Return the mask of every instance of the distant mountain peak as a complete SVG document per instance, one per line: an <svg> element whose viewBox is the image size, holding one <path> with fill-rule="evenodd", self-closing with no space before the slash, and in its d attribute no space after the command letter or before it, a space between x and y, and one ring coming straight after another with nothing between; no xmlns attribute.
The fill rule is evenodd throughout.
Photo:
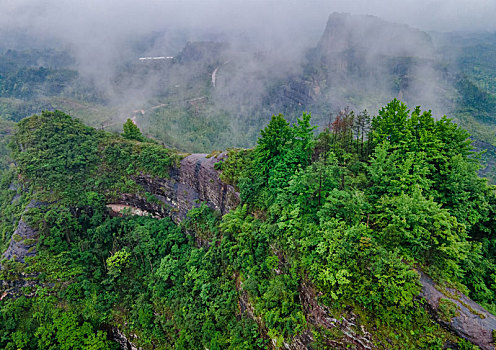
<svg viewBox="0 0 496 350"><path fill-rule="evenodd" d="M346 13L340 13L334 12L329 17L326 28L318 44L318 49L321 55L326 56L345 52L351 49L356 50L362 50L368 52L368 55L405 56L413 56L425 58L432 58L434 54L434 50L431 37L426 33L418 29L412 28L407 25L388 22L372 15L353 15Z"/></svg>

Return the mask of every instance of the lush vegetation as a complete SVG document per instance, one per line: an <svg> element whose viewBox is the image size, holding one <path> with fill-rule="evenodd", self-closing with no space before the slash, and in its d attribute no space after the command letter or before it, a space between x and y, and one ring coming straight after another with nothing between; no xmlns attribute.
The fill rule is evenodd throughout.
<svg viewBox="0 0 496 350"><path fill-rule="evenodd" d="M441 349L448 341L466 349L472 347L433 322L419 300L419 269L437 280L439 284L458 288L492 312L496 313L496 240L494 222L495 204L494 189L478 176L479 155L473 151L467 132L446 118L437 119L417 108L412 111L395 99L372 118L366 113L342 112L326 130L315 137L310 115L305 113L292 126L281 114L272 117L253 150L231 149L227 160L217 164L222 179L240 190L242 203L238 208L222 217L204 205L192 210L179 226L170 220L141 216L109 216L106 205L122 192L144 192L132 179L140 173L166 177L177 156L147 139L130 120L125 124L123 138L90 128L60 112L46 112L23 120L17 125L12 147L18 177L11 172L2 179L2 241L5 248L13 229L12 219L20 218L39 229L37 255L26 264L4 261L0 276L7 283L28 278L35 280L0 302L0 347L7 349L114 349L111 335L117 327L144 349L231 349L278 348L300 334L311 331L316 349L328 346L330 341L342 341L346 335L338 328L325 329L312 322L300 295L314 290L316 304L324 305L330 317L338 319L353 317L356 324L372 332L372 342L379 347ZM447 300L439 306L446 320L456 316L457 309ZM41 198L49 204L24 210L31 198ZM2 288L13 293L11 283Z"/></svg>
<svg viewBox="0 0 496 350"><path fill-rule="evenodd" d="M414 270L420 268L439 280L471 292L470 296L495 312L494 255L495 244L491 214L494 209L494 192L483 179L477 177L478 165L477 155L472 152L467 133L445 118L436 121L430 114L417 108L410 113L401 102L394 100L379 112L368 127L366 113L356 116L351 113L337 118L331 129L324 132L314 141L305 115L292 127L280 116L275 116L264 131L254 151L252 165L239 175L239 185L243 199L256 215L246 211L246 205L226 217L237 217L235 232L253 235L253 222L260 224L258 231L266 240L266 254L253 264L257 267L272 256L287 269L291 283L284 284L283 291L297 293L296 279L310 278L323 294L322 300L339 311L343 304L364 308L386 327L392 324L399 325L401 342L413 348L426 347L425 338L407 329L427 327L420 334L434 334L413 297L419 292L418 276ZM268 322L273 333L288 338L298 331L298 311L302 309L297 306L292 310L286 308L292 323L287 324L284 315L279 313L278 322ZM263 285L256 273L247 268L244 272L248 285L258 286L258 290L251 290L254 300L263 300ZM255 256L260 250L260 237L246 256ZM256 219L259 209L266 213L262 221ZM363 129L370 130L366 139L362 139ZM249 245L243 242L245 252Z"/></svg>
<svg viewBox="0 0 496 350"><path fill-rule="evenodd" d="M129 130L129 124L125 125L123 137L117 137L111 134L88 127L60 111L42 113L23 120L17 124L17 131L12 143L13 155L16 160L19 171L38 192L38 196L47 196L51 199L63 200L72 203L82 203L99 194L111 198L125 192L136 190L136 185L129 181L129 177L144 172L153 175L167 177L171 167L178 158L171 152L153 142L137 142L136 138L145 141L139 130L131 123L136 129Z"/></svg>

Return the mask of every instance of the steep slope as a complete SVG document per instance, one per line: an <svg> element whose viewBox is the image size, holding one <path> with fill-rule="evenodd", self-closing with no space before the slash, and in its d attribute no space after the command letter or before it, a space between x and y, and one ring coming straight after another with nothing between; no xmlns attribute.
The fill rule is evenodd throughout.
<svg viewBox="0 0 496 350"><path fill-rule="evenodd" d="M265 348L310 349L331 347L364 349L470 347L466 339L484 349L492 349L495 316L468 298L466 294L494 310L491 276L494 272L494 194L484 181L476 177L477 165L472 156L466 133L446 119L435 121L429 113L411 112L395 99L374 118L368 138L360 139L362 120L343 114L341 123L315 140L307 114L291 126L280 116L273 117L254 150L234 150L218 155L195 154L181 157L151 142L137 142L91 129L57 111L29 118L19 124L14 140L18 179L31 199L45 200L44 206L29 204L15 232L21 239L12 238L0 274L3 281L0 304L0 340L4 349L56 346L111 348L110 338L125 344L129 340L141 348ZM156 217L109 212L109 204L133 206ZM35 253L29 240L38 239ZM29 254L16 255L21 249Z"/></svg>
<svg viewBox="0 0 496 350"><path fill-rule="evenodd" d="M169 216L177 223L183 221L192 208L199 207L200 203L204 203L213 210L218 211L222 216L239 204L239 195L232 186L224 183L219 178L219 174L214 168L215 164L226 157L226 152L218 155L210 157L206 154L192 154L185 157L181 160L178 166L171 169L169 178L161 178L143 174L137 176L133 179L148 193L154 196L159 201L154 204L148 202L146 198L132 194L124 194L116 203L130 205L161 217Z"/></svg>

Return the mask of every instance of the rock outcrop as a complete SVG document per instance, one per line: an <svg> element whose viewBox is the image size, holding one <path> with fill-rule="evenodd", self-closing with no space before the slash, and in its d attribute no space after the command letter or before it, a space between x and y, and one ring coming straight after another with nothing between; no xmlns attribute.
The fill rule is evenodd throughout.
<svg viewBox="0 0 496 350"><path fill-rule="evenodd" d="M16 230L13 233L8 247L2 255L0 260L14 261L25 265L27 258L36 256L36 246L38 239L38 230L29 224L25 214L30 208L41 208L47 205L47 203L33 200L26 206L23 216L19 220ZM38 283L34 278L37 274L27 274L24 272L12 272L7 270L8 272L5 276L5 280L0 280L0 288L2 292L0 300L6 297L15 297L22 294L26 295L25 287L35 287ZM0 270L4 269L0 263Z"/></svg>
<svg viewBox="0 0 496 350"><path fill-rule="evenodd" d="M343 336L342 339L336 340L329 339L325 340L326 347L334 349L348 349L352 344L354 349L371 349L375 348L371 334L365 330L363 326L359 326L356 321L356 317L350 310L337 318L333 316L327 307L318 303L316 292L311 283L307 282L301 282L299 289L299 296L307 322L317 329L338 329ZM311 331L306 331L296 336L295 336L289 344L285 344L285 348L289 350L302 350L311 349L310 344L315 340Z"/></svg>
<svg viewBox="0 0 496 350"><path fill-rule="evenodd" d="M484 350L492 350L496 349L496 345L494 337L494 332L496 332L496 317L479 305L460 292L451 288L441 287L430 278L420 271L420 280L422 287L421 297L425 299L430 312L442 326L463 338L468 340L479 347ZM451 305L451 314L446 311L441 309L439 305L443 302L447 305Z"/></svg>
<svg viewBox="0 0 496 350"><path fill-rule="evenodd" d="M17 262L25 263L25 258L36 256L36 245L38 237L38 231L36 228L32 227L26 222L26 218L23 216L19 221L16 229L12 235L8 248L2 255L2 259L13 260ZM32 208L40 208L46 205L47 203L33 200L25 207L25 212Z"/></svg>
<svg viewBox="0 0 496 350"><path fill-rule="evenodd" d="M120 329L116 328L112 328L110 333L113 340L119 344L120 349L125 350L140 350L141 348L136 347L126 336Z"/></svg>
<svg viewBox="0 0 496 350"><path fill-rule="evenodd" d="M335 12L330 15L324 32L317 46L317 50L321 57L330 58L338 54L354 51L366 55L368 59L379 55L408 57L413 56L417 57L432 58L434 55L434 49L431 37L426 33L420 30L405 25L388 22L374 16L369 15L361 16Z"/></svg>
<svg viewBox="0 0 496 350"><path fill-rule="evenodd" d="M176 223L182 221L191 208L200 206L202 202L223 215L236 207L239 203L239 195L233 186L226 184L220 180L218 171L214 168L214 164L227 157L226 152L214 157L210 157L206 154L192 154L182 159L180 166L171 169L170 178L159 178L147 175L136 176L135 181L143 187L145 191L153 195L158 201L152 202L140 196L132 194L123 194L119 204L135 207L159 217L170 215Z"/></svg>

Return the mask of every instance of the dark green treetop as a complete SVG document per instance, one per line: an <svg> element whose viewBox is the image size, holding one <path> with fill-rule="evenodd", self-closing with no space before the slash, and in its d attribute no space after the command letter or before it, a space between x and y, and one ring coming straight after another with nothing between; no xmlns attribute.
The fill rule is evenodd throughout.
<svg viewBox="0 0 496 350"><path fill-rule="evenodd" d="M144 138L139 128L135 125L131 119L127 119L123 126L123 131L122 136L127 139L132 140L140 141L144 141Z"/></svg>

